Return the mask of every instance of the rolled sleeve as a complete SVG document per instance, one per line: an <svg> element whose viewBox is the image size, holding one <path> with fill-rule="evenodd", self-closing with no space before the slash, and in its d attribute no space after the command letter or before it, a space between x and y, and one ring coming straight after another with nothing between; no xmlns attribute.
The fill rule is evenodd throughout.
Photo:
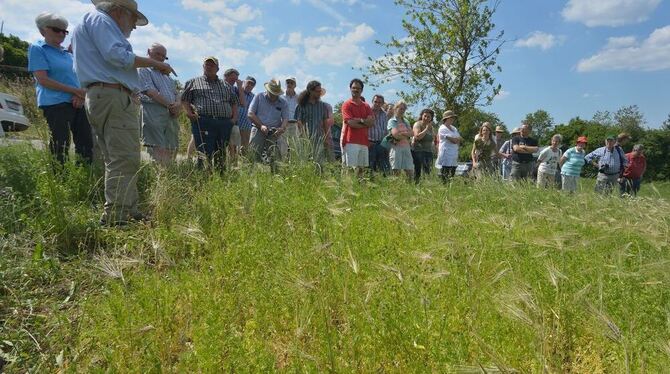
<svg viewBox="0 0 670 374"><path fill-rule="evenodd" d="M255 114L257 113L258 105L259 98L261 94L257 95L255 95L250 105L249 104L249 109L247 113L249 115Z"/></svg>

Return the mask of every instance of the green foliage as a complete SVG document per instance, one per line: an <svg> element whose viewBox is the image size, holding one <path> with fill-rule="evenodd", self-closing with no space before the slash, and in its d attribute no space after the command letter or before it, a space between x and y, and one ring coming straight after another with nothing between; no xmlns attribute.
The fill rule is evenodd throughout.
<svg viewBox="0 0 670 374"><path fill-rule="evenodd" d="M644 154L646 156L648 168L645 177L651 180L670 180L670 156L670 128L663 128L661 129L647 130L642 139L638 142L645 146Z"/></svg>
<svg viewBox="0 0 670 374"><path fill-rule="evenodd" d="M646 121L638 106L636 105L621 107L614 115L614 120L616 125L621 132L627 132L635 142L644 136Z"/></svg>
<svg viewBox="0 0 670 374"><path fill-rule="evenodd" d="M533 130L533 134L538 140L541 144L545 144L549 143L551 138L554 124L554 120L549 113L542 109L538 109L538 110L532 113L527 114L523 122L530 124Z"/></svg>
<svg viewBox="0 0 670 374"><path fill-rule="evenodd" d="M426 103L432 107L451 109L460 114L478 104L489 104L502 87L495 84L494 73L501 71L495 60L503 43L502 38L503 32L493 35L495 27L493 17L499 1L479 0L395 0L395 4L406 8L406 17L401 23L406 36L392 36L389 42L376 42L387 51L380 59L371 59L365 79L375 84L382 84L398 79L408 86L411 91L399 93L409 103Z"/></svg>
<svg viewBox="0 0 670 374"><path fill-rule="evenodd" d="M29 43L20 39L16 36L12 35L7 36L3 34L0 37L0 43L4 50L4 59L1 64L18 67L28 67L28 51Z"/></svg>

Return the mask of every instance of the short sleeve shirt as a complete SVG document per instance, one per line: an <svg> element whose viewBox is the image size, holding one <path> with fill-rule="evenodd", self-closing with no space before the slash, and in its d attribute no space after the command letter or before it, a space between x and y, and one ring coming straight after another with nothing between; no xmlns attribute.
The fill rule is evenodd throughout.
<svg viewBox="0 0 670 374"><path fill-rule="evenodd" d="M304 105L298 105L295 112L295 119L299 121L304 125L306 125L310 137L324 137L323 123L328 117L328 108L326 104L320 100L315 103L309 102Z"/></svg>
<svg viewBox="0 0 670 374"><path fill-rule="evenodd" d="M46 71L48 77L60 83L70 86L80 88L78 79L73 68L73 58L72 54L62 48L58 49L51 46L43 41L38 42L30 45L28 51L28 68L30 72L42 71ZM48 88L36 83L37 102L39 107L72 102L72 94L62 91L55 90Z"/></svg>
<svg viewBox="0 0 670 374"><path fill-rule="evenodd" d="M534 138L528 137L523 137L517 136L512 139L512 150L514 145L518 145L537 146L538 142ZM534 159L532 154L528 153L519 153L512 151L512 160L517 162L524 163L532 162Z"/></svg>
<svg viewBox="0 0 670 374"><path fill-rule="evenodd" d="M558 167L558 163L561 157L561 152L560 148L555 151L552 150L551 147L546 147L539 155L538 160L542 160L538 168L539 171L545 173L550 174L554 174Z"/></svg>
<svg viewBox="0 0 670 374"><path fill-rule="evenodd" d="M222 79L209 80L204 76L200 76L192 79L186 82L182 96L182 101L189 103L194 105L199 115L204 115L227 118L232 118L232 105L239 105L239 98L235 93L230 86L225 83Z"/></svg>
<svg viewBox="0 0 670 374"><path fill-rule="evenodd" d="M355 103L351 98L342 104L342 116L344 122L354 118L367 118L372 115L372 111L369 105L365 102ZM347 145L349 143L367 146L369 145L368 134L368 128L352 128L348 125L345 132L345 137L344 141Z"/></svg>
<svg viewBox="0 0 670 374"><path fill-rule="evenodd" d="M255 95L249 107L248 114L252 114L256 115L263 125L272 128L281 127L283 120L289 120L289 109L286 100L282 97L277 97L276 101L271 101L268 96L267 92L263 92Z"/></svg>
<svg viewBox="0 0 670 374"><path fill-rule="evenodd" d="M585 164L585 152L583 151L581 152L577 151L576 147L572 147L566 151L564 155L565 161L561 169L561 174L568 176L580 176L582 168Z"/></svg>

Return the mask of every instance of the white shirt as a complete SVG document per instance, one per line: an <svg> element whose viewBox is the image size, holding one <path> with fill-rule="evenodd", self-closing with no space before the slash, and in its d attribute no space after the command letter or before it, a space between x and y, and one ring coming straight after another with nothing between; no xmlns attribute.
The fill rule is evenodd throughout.
<svg viewBox="0 0 670 374"><path fill-rule="evenodd" d="M453 126L451 130L444 124L440 126L438 131L439 143L438 154L435 167L440 168L443 166L451 166L453 167L458 165L458 156L459 144L453 143L446 139L448 137L460 137L460 134L457 128Z"/></svg>
<svg viewBox="0 0 670 374"><path fill-rule="evenodd" d="M550 147L546 147L539 155L537 160L541 162L538 168L538 171L548 174L555 174L558 168L558 163L562 154L562 150L558 149L554 152Z"/></svg>

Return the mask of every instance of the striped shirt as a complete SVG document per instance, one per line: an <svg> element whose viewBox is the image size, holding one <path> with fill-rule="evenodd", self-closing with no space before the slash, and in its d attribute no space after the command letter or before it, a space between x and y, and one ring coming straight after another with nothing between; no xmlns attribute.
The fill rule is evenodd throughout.
<svg viewBox="0 0 670 374"><path fill-rule="evenodd" d="M374 126L368 129L368 137L369 141L374 142L378 142L382 140L387 134L387 128L388 120L386 112L382 110L377 111L373 110L374 118Z"/></svg>
<svg viewBox="0 0 670 374"><path fill-rule="evenodd" d="M328 108L326 104L320 100L315 103L309 102L305 105L298 105L295 112L295 119L301 122L302 124L307 126L307 130L310 138L322 137L325 135L323 130L324 122L328 117Z"/></svg>
<svg viewBox="0 0 670 374"><path fill-rule="evenodd" d="M578 151L576 147L572 147L564 153L565 161L561 169L561 174L568 176L580 176L582 168L585 164L585 151Z"/></svg>
<svg viewBox="0 0 670 374"><path fill-rule="evenodd" d="M146 91L152 90L156 90L167 102L172 103L176 102L177 94L176 85L175 81L168 76L161 73L157 70L150 68L140 68L138 71L140 81L141 91L140 98L143 103L154 103L154 101L149 97L145 95Z"/></svg>
<svg viewBox="0 0 670 374"><path fill-rule="evenodd" d="M191 79L185 83L184 91L182 97L182 101L194 105L199 115L203 115L227 118L232 118L232 105L239 105L239 98L230 87L222 80L217 77L215 80L208 80L204 75Z"/></svg>
<svg viewBox="0 0 670 374"><path fill-rule="evenodd" d="M254 93L249 92L249 93L245 92L245 96L246 106L244 107L240 107L239 112L239 117L238 124L241 130L250 130L253 125L249 119L247 115L247 111L254 97Z"/></svg>

